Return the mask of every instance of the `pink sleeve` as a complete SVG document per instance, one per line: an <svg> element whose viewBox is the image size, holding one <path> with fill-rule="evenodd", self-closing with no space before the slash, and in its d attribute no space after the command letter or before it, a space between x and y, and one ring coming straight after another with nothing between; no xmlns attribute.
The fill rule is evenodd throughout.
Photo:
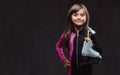
<svg viewBox="0 0 120 75"><path fill-rule="evenodd" d="M63 33L58 41L57 40L56 49L57 53L61 60L62 62L65 58L65 55L64 55L62 47L64 40L65 38Z"/></svg>

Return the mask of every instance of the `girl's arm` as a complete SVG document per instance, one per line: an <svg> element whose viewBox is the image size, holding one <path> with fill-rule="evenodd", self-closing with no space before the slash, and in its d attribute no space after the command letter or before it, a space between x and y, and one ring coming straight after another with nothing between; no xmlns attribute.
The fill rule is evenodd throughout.
<svg viewBox="0 0 120 75"><path fill-rule="evenodd" d="M93 47L92 48L99 52L101 55L103 50L98 41L95 34L92 34L90 37L93 43Z"/></svg>
<svg viewBox="0 0 120 75"><path fill-rule="evenodd" d="M63 33L60 38L57 42L56 45L56 49L57 53L61 60L62 61L64 61L65 57L64 53L63 52L62 45L63 47L64 40L65 38Z"/></svg>

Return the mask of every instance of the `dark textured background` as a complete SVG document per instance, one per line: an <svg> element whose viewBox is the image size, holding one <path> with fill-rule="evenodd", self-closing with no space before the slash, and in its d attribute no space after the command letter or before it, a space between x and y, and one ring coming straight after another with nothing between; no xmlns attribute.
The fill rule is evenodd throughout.
<svg viewBox="0 0 120 75"><path fill-rule="evenodd" d="M120 75L120 61L119 56L120 58L120 44L119 46L120 40L119 41L120 35L119 36L120 29L120 24L119 26L120 18L120 7L119 0L66 0L1 0L0 3L0 75L66 75L66 71L63 66L62 62L60 62L60 61L55 50L55 45L57 41L64 29L64 26L67 12L71 5L78 1L85 4L87 7L90 13L91 18L90 22L90 26L95 30L96 30L98 39L104 50L103 53L103 59L104 57L102 64L94 65L94 75Z"/></svg>

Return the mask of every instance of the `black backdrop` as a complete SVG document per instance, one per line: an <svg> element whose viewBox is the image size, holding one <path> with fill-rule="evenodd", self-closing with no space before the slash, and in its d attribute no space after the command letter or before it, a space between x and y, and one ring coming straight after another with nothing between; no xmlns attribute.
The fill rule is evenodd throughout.
<svg viewBox="0 0 120 75"><path fill-rule="evenodd" d="M90 22L90 26L97 32L97 36L104 50L103 52L103 56L104 58L102 64L94 65L94 75L120 75L120 61L119 57L120 57L119 53L120 53L119 47L120 39L119 41L120 36L119 34L120 24L119 26L120 18L120 6L118 1L116 0L4 0L0 1L0 75L64 75L66 74L66 70L64 68L62 63L59 59L55 50L55 45L57 41L64 29L65 19L66 21L66 15L68 10L71 5L78 1L79 2L84 3L87 7L90 13L91 18Z"/></svg>

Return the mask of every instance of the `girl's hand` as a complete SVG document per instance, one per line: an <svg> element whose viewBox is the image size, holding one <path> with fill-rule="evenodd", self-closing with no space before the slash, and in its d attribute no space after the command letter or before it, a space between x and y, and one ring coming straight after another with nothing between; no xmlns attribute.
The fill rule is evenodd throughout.
<svg viewBox="0 0 120 75"><path fill-rule="evenodd" d="M91 40L89 37L85 37L85 41L88 42Z"/></svg>
<svg viewBox="0 0 120 75"><path fill-rule="evenodd" d="M63 62L64 64L65 69L66 68L71 66L70 63L70 61L65 58Z"/></svg>

